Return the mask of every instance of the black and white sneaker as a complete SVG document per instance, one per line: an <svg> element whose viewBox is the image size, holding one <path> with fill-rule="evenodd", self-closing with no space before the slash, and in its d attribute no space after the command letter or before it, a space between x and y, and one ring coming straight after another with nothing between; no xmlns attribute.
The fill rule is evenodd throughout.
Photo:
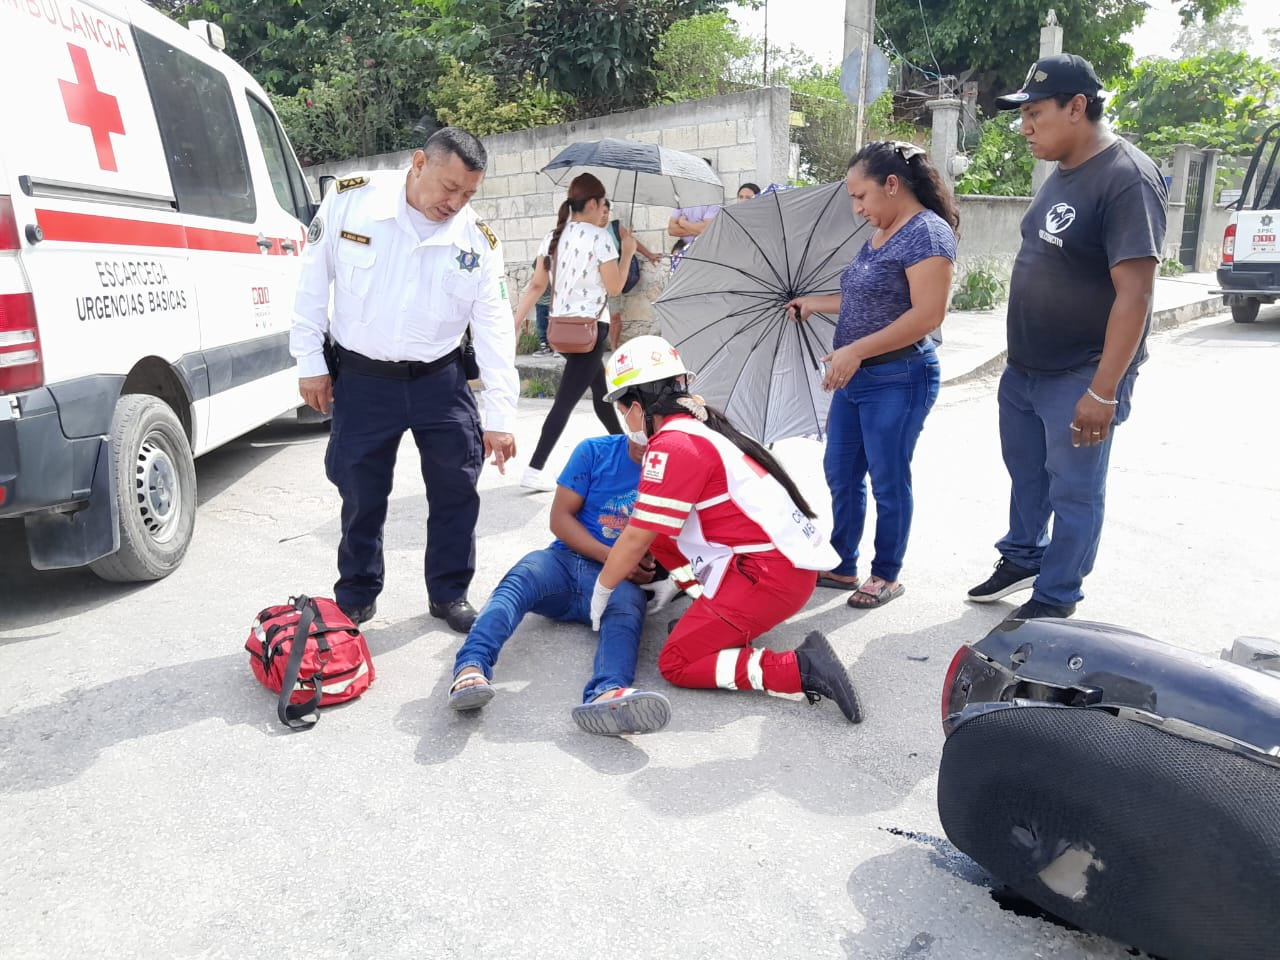
<svg viewBox="0 0 1280 960"><path fill-rule="evenodd" d="M831 645L822 633L815 631L810 633L795 650L803 692L811 704L823 697L833 700L851 723L861 723L863 718L861 706L848 674Z"/></svg>
<svg viewBox="0 0 1280 960"><path fill-rule="evenodd" d="M1038 572L1020 566L1003 557L996 563L994 573L984 582L969 590L967 595L969 600L980 603L993 602L1020 590L1029 589L1033 586Z"/></svg>

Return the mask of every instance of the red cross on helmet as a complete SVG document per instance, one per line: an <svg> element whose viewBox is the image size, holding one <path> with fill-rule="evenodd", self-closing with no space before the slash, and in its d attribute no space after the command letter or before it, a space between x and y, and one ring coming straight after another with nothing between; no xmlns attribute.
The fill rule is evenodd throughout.
<svg viewBox="0 0 1280 960"><path fill-rule="evenodd" d="M606 363L605 372L607 392L605 399L612 402L628 389L640 385L669 379L680 376L689 377L689 373L675 348L661 336L645 335L631 339L616 350Z"/></svg>

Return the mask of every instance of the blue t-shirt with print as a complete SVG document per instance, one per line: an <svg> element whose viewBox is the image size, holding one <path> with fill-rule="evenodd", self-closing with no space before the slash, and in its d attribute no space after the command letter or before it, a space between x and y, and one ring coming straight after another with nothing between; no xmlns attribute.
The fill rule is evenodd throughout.
<svg viewBox="0 0 1280 960"><path fill-rule="evenodd" d="M838 348L883 329L910 309L912 304L906 270L928 258L940 256L955 262L957 249L956 236L948 222L932 211L927 209L915 215L877 250L868 241L842 275L840 312L833 343Z"/></svg>
<svg viewBox="0 0 1280 960"><path fill-rule="evenodd" d="M640 465L631 458L627 436L620 434L589 438L578 444L558 478L558 483L583 497L583 504L577 515L579 522L602 544L611 547L628 523L634 508L640 476ZM571 549L557 538L550 546L554 549Z"/></svg>

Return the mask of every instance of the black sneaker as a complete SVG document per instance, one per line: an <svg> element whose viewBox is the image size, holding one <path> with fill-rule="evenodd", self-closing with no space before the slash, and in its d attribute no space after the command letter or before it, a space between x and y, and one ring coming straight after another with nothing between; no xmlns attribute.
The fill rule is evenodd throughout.
<svg viewBox="0 0 1280 960"><path fill-rule="evenodd" d="M1055 618L1064 619L1072 616L1076 609L1076 604L1062 605L1056 605L1033 599L1023 604L1007 616L1005 620L1025 620L1045 618Z"/></svg>
<svg viewBox="0 0 1280 960"><path fill-rule="evenodd" d="M810 703L816 703L819 698L825 697L836 702L842 712L851 723L860 723L863 718L861 707L849 676L829 642L822 633L815 631L810 633L795 650L803 692Z"/></svg>
<svg viewBox="0 0 1280 960"><path fill-rule="evenodd" d="M362 624L372 619L376 613L376 601L364 606L359 607L339 605L340 610L358 627Z"/></svg>
<svg viewBox="0 0 1280 960"><path fill-rule="evenodd" d="M969 600L981 603L997 601L1011 593L1031 588L1034 584L1038 572L1020 566L1003 557L996 563L994 573L981 584L969 590L967 595Z"/></svg>

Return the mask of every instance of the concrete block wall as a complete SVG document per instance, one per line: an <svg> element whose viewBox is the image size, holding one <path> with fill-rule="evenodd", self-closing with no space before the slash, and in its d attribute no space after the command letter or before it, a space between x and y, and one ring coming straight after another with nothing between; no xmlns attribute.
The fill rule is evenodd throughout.
<svg viewBox="0 0 1280 960"><path fill-rule="evenodd" d="M569 143L614 138L657 144L707 158L723 183L726 201L733 198L740 183L753 180L762 186L785 181L789 156L790 92L783 86L658 107L486 137L483 141L489 154L489 167L483 185L473 204L503 241L507 270L517 296L529 276L531 263L544 235L555 226L556 213L565 193L536 172ZM665 232L671 208L639 205L631 211L625 197L614 197L614 214L625 223L632 223L640 241L656 253L668 252L673 241ZM345 176L358 171L408 168L412 150L309 167L305 172L316 186L321 175Z"/></svg>

